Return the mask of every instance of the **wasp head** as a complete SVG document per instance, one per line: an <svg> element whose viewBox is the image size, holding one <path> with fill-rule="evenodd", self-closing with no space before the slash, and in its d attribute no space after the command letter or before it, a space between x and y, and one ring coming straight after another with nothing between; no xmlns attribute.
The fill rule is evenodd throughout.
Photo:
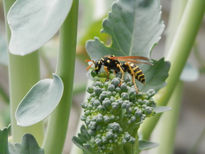
<svg viewBox="0 0 205 154"><path fill-rule="evenodd" d="M101 60L97 60L99 61L94 61L94 70L93 70L97 75L99 71L100 71L102 64Z"/></svg>
<svg viewBox="0 0 205 154"><path fill-rule="evenodd" d="M94 69L91 73L99 74L97 73L100 71L102 64L101 60L96 61L92 60L87 60L87 62L92 62L92 64L90 64L87 68L88 71L94 64Z"/></svg>

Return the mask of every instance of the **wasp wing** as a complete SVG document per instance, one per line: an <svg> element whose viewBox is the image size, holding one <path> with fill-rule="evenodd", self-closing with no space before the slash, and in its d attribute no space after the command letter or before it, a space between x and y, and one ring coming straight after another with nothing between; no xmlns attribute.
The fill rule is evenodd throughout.
<svg viewBox="0 0 205 154"><path fill-rule="evenodd" d="M142 60L149 61L149 58L140 56L115 56L117 57L114 56L112 57L108 57L111 59L122 60L131 59L135 60L134 59Z"/></svg>
<svg viewBox="0 0 205 154"><path fill-rule="evenodd" d="M122 61L129 62L137 64L141 64L154 65L150 62L146 62L134 60L128 60L130 59L126 60L119 60Z"/></svg>
<svg viewBox="0 0 205 154"><path fill-rule="evenodd" d="M150 61L149 63L149 59L145 57L137 56L122 56L118 57L108 57L111 59L122 61L135 63L136 64L143 64L152 65L152 64ZM143 61L140 61L141 60Z"/></svg>

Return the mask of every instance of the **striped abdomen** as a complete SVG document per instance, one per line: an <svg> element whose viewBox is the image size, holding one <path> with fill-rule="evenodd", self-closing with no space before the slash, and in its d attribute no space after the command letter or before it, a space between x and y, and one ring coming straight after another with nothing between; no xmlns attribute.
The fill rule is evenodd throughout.
<svg viewBox="0 0 205 154"><path fill-rule="evenodd" d="M137 80L144 84L145 82L145 77L142 71L139 67L139 66L136 65L136 64L129 62L127 62L123 64L122 67L124 71L124 72L128 72L129 73L133 76L134 75Z"/></svg>
<svg viewBox="0 0 205 154"><path fill-rule="evenodd" d="M142 71L139 67L140 66L138 66L134 64L133 64L131 65L130 65L133 70L134 74L135 74L135 78L139 81L144 84L145 82L145 77Z"/></svg>

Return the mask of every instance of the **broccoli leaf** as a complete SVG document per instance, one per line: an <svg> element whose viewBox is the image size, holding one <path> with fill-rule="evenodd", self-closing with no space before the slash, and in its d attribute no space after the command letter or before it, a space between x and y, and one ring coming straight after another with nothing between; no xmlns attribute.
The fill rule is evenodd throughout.
<svg viewBox="0 0 205 154"><path fill-rule="evenodd" d="M8 21L11 31L11 39L9 45L9 50L12 54L19 55L25 55L30 53L38 49L50 39L54 36L59 29L63 23L66 17L72 6L73 0L20 0L16 0L10 9L7 17Z"/></svg>
<svg viewBox="0 0 205 154"><path fill-rule="evenodd" d="M3 128L5 129L0 129L0 154L9 154L8 149L8 132L9 128Z"/></svg>
<svg viewBox="0 0 205 154"><path fill-rule="evenodd" d="M16 116L17 124L20 126L30 126L39 122L43 120L49 115L53 112L60 102L63 93L64 87L62 79L56 74L53 74L53 79L45 79L38 82L31 88L21 101L17 108L16 112Z"/></svg>
<svg viewBox="0 0 205 154"><path fill-rule="evenodd" d="M14 144L16 145L9 144L9 153L12 154L44 154L44 150L40 148L34 137L30 134L26 134L23 136L22 143L20 144Z"/></svg>
<svg viewBox="0 0 205 154"><path fill-rule="evenodd" d="M150 58L151 51L153 47L160 39L162 33L164 29L164 25L161 19L161 13L160 0L119 0L113 4L112 8L112 12L109 14L108 18L104 20L102 32L108 33L112 38L112 43L110 47L106 47L98 38L88 41L86 46L89 56L93 59L98 59L106 55L124 56L133 55L144 56Z"/></svg>
<svg viewBox="0 0 205 154"><path fill-rule="evenodd" d="M34 137L30 134L26 134L23 136L22 143L20 144L14 144L8 143L8 134L10 126L6 127L8 128L0 129L0 154L44 154L44 150L40 148L37 142Z"/></svg>
<svg viewBox="0 0 205 154"><path fill-rule="evenodd" d="M150 89L154 89L156 92L160 89L166 85L165 81L168 76L168 72L170 67L170 63L164 60L164 58L161 59L157 61L153 61L153 65L142 65L141 70L142 68L143 72L145 75L146 84L145 85L139 84L139 89L143 90L141 91L146 91Z"/></svg>
<svg viewBox="0 0 205 154"><path fill-rule="evenodd" d="M148 150L154 148L158 146L158 144L153 142L143 140L139 140L139 148L141 151L146 150Z"/></svg>

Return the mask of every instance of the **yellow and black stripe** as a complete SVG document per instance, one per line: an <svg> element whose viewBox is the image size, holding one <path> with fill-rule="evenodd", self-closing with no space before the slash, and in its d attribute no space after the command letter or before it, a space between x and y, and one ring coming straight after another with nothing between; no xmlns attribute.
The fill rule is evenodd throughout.
<svg viewBox="0 0 205 154"><path fill-rule="evenodd" d="M136 79L139 81L144 84L145 82L145 77L142 71L139 67L139 66L136 65L132 63L133 64L130 64L131 67L134 73Z"/></svg>
<svg viewBox="0 0 205 154"><path fill-rule="evenodd" d="M145 82L145 77L142 71L139 67L140 66L135 66L133 69L135 73L135 77L136 79L144 84Z"/></svg>

